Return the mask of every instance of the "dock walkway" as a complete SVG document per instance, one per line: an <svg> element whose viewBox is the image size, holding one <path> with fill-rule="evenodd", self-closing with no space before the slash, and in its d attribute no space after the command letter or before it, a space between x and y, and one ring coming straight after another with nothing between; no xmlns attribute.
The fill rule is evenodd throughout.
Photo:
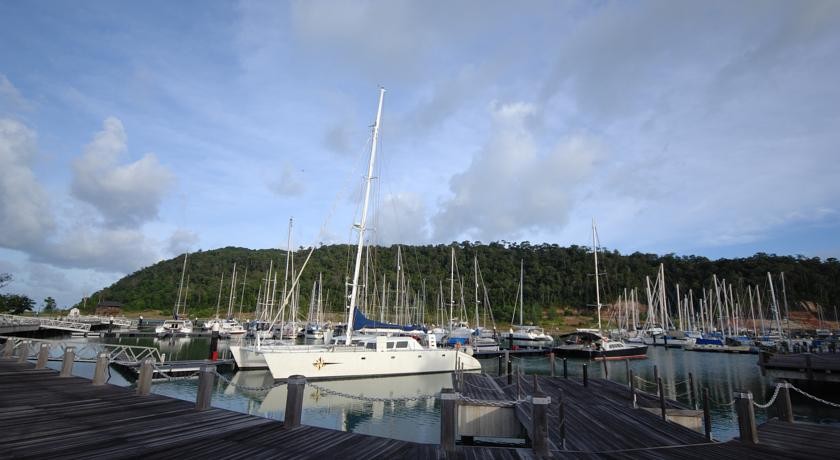
<svg viewBox="0 0 840 460"><path fill-rule="evenodd" d="M801 423L788 423L772 420L758 427L759 444L744 443L736 439L726 442L708 442L704 435L676 423L664 421L660 416L647 410L633 408L629 389L624 385L604 379L590 379L587 386L582 386L582 380L537 376L537 385L542 394L552 398L548 410L548 433L553 455L558 458L663 459L755 458L769 459L774 458L799 459L834 458L840 448L840 429L836 426ZM509 386L505 376L495 377L479 374L464 374L460 391L466 397L478 400L526 400L519 404L529 406L526 396L533 396L533 376L521 377L518 389L515 381ZM642 407L659 407L659 401L652 395L637 392L637 406ZM675 401L666 401L667 409L683 410L688 408ZM565 428L561 429L559 404L562 398ZM523 411L517 411L520 418Z"/></svg>

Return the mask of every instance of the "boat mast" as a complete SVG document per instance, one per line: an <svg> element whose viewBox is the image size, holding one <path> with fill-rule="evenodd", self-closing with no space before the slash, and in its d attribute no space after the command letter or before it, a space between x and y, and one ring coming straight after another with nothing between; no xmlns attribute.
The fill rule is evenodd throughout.
<svg viewBox="0 0 840 460"><path fill-rule="evenodd" d="M524 299L524 289L523 285L524 281L524 259L521 259L520 276L520 326L524 325L523 321Z"/></svg>
<svg viewBox="0 0 840 460"><path fill-rule="evenodd" d="M178 291L178 295L175 306L173 316L177 319L180 309L182 296L182 292L184 281L184 276L188 257L188 253L185 253L183 266L182 267L182 272Z"/></svg>
<svg viewBox="0 0 840 460"><path fill-rule="evenodd" d="M594 217L592 220L592 235L593 247L595 270L596 303L597 312L598 318L598 329L600 333L601 327L601 311L600 296L598 268L597 245L597 237L595 224Z"/></svg>
<svg viewBox="0 0 840 460"><path fill-rule="evenodd" d="M451 247L451 261L450 266L451 270L450 279L450 292L449 327L451 332L453 328L453 311L455 302L454 297L454 267L455 262L454 247Z"/></svg>
<svg viewBox="0 0 840 460"><path fill-rule="evenodd" d="M365 194L362 213L360 221L356 226L359 234L352 287L351 291L345 344L349 346L351 342L353 326L353 318L356 305L356 298L358 291L358 280L359 276L366 224L366 220L374 165L377 145L378 133L380 125L382 106L384 98L385 89L380 87L379 101L375 123L373 129L372 144L367 177L366 182Z"/></svg>

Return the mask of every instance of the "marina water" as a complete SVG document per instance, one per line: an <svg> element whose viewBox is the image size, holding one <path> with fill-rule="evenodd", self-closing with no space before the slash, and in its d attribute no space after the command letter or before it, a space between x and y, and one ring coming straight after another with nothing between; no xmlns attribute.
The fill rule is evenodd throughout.
<svg viewBox="0 0 840 460"><path fill-rule="evenodd" d="M452 386L450 374L370 378L330 381L316 381L307 386L304 398L302 423L309 425L424 443L439 443L440 404L433 396L443 388ZM733 391L748 390L752 392L756 402L763 403L773 396L773 380L760 375L756 355L689 352L661 347L648 347L648 359L628 361L635 375L637 388L652 393L657 392L654 380L654 365L662 378L666 397L702 409L702 402L690 397L688 375L693 374L696 395L706 386L710 392L713 437L717 440L728 440L738 435L737 418L731 402ZM217 378L212 399L212 406L279 420L283 420L286 400L286 387L275 383L266 369L223 374L231 383ZM111 343L156 347L170 360L206 359L209 348L209 338L175 338L125 337L117 339L78 339L92 341L105 340ZM797 420L819 423L840 423L840 411L792 393L794 413ZM151 392L194 402L197 392L197 378L155 382ZM513 358L514 370L521 369L528 374L550 375L549 358L541 356ZM607 361L608 379L627 384L627 365L625 361ZM581 378L584 361L567 360L569 378ZM588 363L588 375L592 378L604 378L604 363L593 361ZM484 374L497 375L499 359L481 359ZM111 370L110 384L130 386L133 379ZM85 377L92 377L93 364L77 363L73 373ZM761 423L774 414L771 409L756 409L757 422ZM562 377L562 359L556 359L556 373ZM219 346L223 357L228 342L222 341ZM61 362L51 362L50 366L58 370ZM827 399L836 401L840 398L827 395Z"/></svg>

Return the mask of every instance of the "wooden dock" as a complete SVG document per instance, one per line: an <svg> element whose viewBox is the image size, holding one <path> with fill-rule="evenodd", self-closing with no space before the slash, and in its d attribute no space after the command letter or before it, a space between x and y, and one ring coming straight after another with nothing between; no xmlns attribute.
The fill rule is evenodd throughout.
<svg viewBox="0 0 840 460"><path fill-rule="evenodd" d="M796 459L835 458L840 447L840 427L805 423L787 423L774 419L758 427L758 445L736 439L721 443L707 440L703 434L673 422L663 420L658 412L644 409L659 407L660 401L653 395L637 392L636 401L637 408L633 407L630 390L626 385L603 379L589 379L586 387L581 380L558 377L536 376L537 395L550 397L547 428L550 450L553 457L627 459L631 458L664 459L752 458L773 459L777 458ZM528 399L534 397L534 376L514 377L514 382L509 385L506 376L492 377L480 374L464 374L458 387L463 395L476 400L493 400L520 401L516 411L511 411L525 427L532 422L528 415L532 407ZM677 412L689 409L677 402L666 400L666 409ZM562 399L563 423L560 418L560 403Z"/></svg>
<svg viewBox="0 0 840 460"><path fill-rule="evenodd" d="M823 384L827 383L834 384L840 383L840 353L777 353L773 354L765 352L760 355L758 364L763 374L774 378L802 382Z"/></svg>

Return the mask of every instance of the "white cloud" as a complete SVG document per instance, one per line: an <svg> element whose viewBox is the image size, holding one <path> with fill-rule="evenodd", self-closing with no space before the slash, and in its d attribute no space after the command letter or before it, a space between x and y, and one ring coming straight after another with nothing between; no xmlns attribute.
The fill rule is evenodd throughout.
<svg viewBox="0 0 840 460"><path fill-rule="evenodd" d="M453 196L441 203L441 209L434 218L434 235L438 241L464 238L485 240L515 239L534 230L552 230L564 226L573 203L572 198L579 184L593 173L593 167L600 153L597 144L581 137L564 139L547 151L543 152L527 122L536 112L534 104L513 103L495 106L492 111L494 122L493 133L487 144L476 154L467 170L452 177L450 187Z"/></svg>
<svg viewBox="0 0 840 460"><path fill-rule="evenodd" d="M0 230L0 246L15 249L23 249L34 246L45 238L52 230L55 224L53 219L48 196L36 179L31 168L36 152L36 135L20 122L3 117L0 121Z"/></svg>
<svg viewBox="0 0 840 460"><path fill-rule="evenodd" d="M427 243L429 238L428 220L428 211L424 202L418 194L407 192L387 195L383 198L372 225L375 230L375 243L384 245L397 244L422 244Z"/></svg>
<svg viewBox="0 0 840 460"><path fill-rule="evenodd" d="M299 171L292 166L292 164L287 162L283 165L280 173L280 177L270 181L269 188L275 193L281 196L288 197L301 195L305 191L305 187L301 177L302 171Z"/></svg>
<svg viewBox="0 0 840 460"><path fill-rule="evenodd" d="M78 225L67 229L60 237L45 243L42 247L29 251L32 260L64 268L87 268L105 272L129 273L160 260L159 247L160 243L147 237L142 230L122 228L99 228L79 223Z"/></svg>
<svg viewBox="0 0 840 460"><path fill-rule="evenodd" d="M72 187L72 191L75 197L91 204L101 213L108 226L136 226L157 217L159 205L174 179L173 174L166 168L160 164L154 154L148 153L135 162L119 165L119 161L126 151L126 135L122 123L116 118L110 117L105 120L102 131L96 134L92 142L86 147L82 156L76 159L73 164L75 174Z"/></svg>
<svg viewBox="0 0 840 460"><path fill-rule="evenodd" d="M178 228L172 234L169 238L167 248L170 255L175 256L187 252L192 252L200 241L198 234L190 230L186 229Z"/></svg>

